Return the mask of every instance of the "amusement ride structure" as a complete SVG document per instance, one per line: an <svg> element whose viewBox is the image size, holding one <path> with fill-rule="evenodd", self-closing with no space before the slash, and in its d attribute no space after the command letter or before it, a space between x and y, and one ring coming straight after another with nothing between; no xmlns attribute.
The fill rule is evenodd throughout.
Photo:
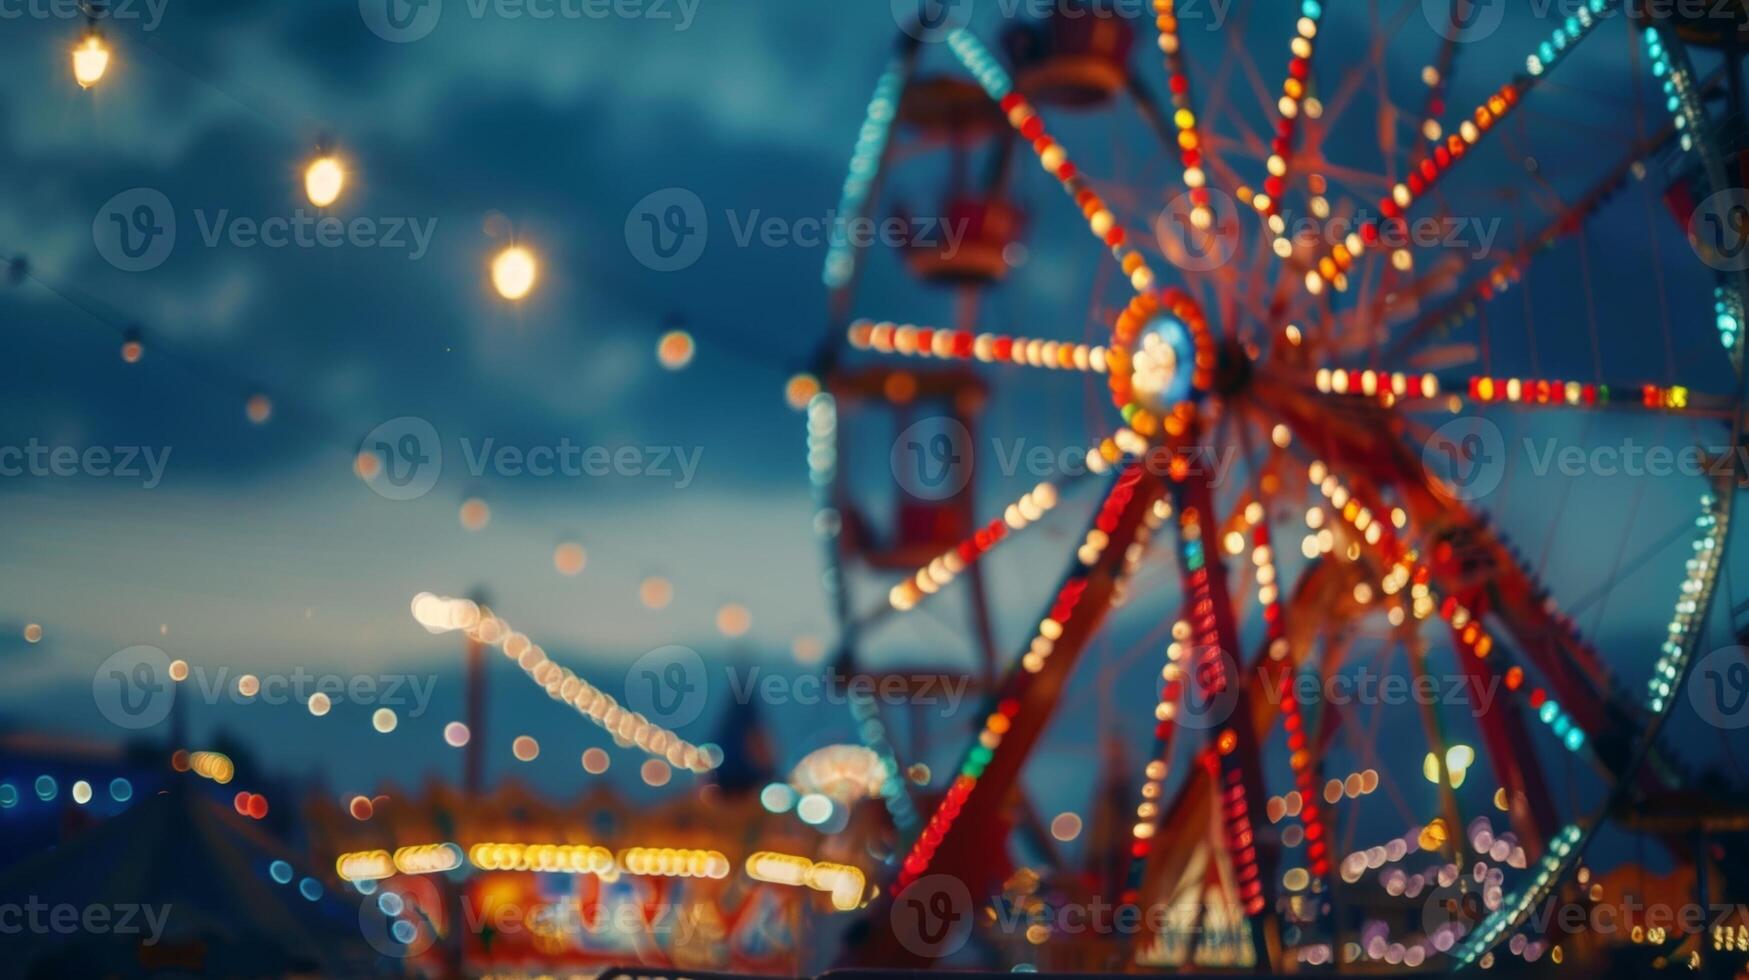
<svg viewBox="0 0 1749 980"><path fill-rule="evenodd" d="M838 662L856 669L873 634L963 578L975 613L971 647L995 676L956 770L922 792L908 786L892 727L871 702L855 705L862 740L888 767L883 793L900 841L849 964L910 966L951 957L950 932L1002 948L1001 916L1017 908L1039 967L1118 970L1192 964L1275 970L1451 969L1579 954L1537 924L1552 901L1599 899L1586 854L1616 816L1679 785L1685 776L1658 737L1708 639L1740 482L1744 274L1725 238L1744 234L1740 42L1748 11L1727 3L1729 20L1651 18L1604 0L1558 5L1513 73L1473 107L1446 105L1450 83L1490 11L1461 0L1343 14L1376 30L1357 64L1322 66L1323 0L1279 4L1290 56L1280 89L1268 91L1239 40L1209 75L1189 68L1194 47L1221 36L1184 27L1176 0L1152 0L1152 30L1165 64L1131 55L1147 25L1091 0L1006 29L998 54L947 4L904 26L860 127L838 211L842 223L876 214L898 174L945 147L951 175L941 218L965 230L955 247L912 243L900 257L915 278L954 290L955 322L931 327L886 318L857 287L874 252L842 236L824 262L832 316L807 417L809 461L841 638ZM1619 676L1580 628L1574 609L1480 507L1504 469L1501 416L1608 412L1636 424L1677 423L1715 453L1686 487L1689 516L1659 547L1689 549L1655 648L1610 660L1641 672ZM1695 252L1661 259L1677 282L1708 281L1710 319L1665 325L1686 376L1721 379L1708 395L1671 381L1607 384L1591 308L1591 367L1555 377L1501 377L1465 366L1488 357L1488 306L1556 245L1577 253L1590 282L1589 229L1615 198L1638 196L1666 205L1691 233ZM1022 774L1101 627L1155 558L1177 571L1177 610L1149 640L1159 695L1117 874L1101 883L1019 869L1008 835L1029 825ZM1024 385L1040 371L1083 375L1108 406L1090 418L1094 442L1076 472L1054 475L993 514L976 514L973 418L1005 386ZM1080 335L1015 336L987 326L980 300L1025 275L1019 160L1031 153L1110 255ZM1629 43L1647 90L1632 131L1574 165L1595 176L1580 194L1560 193L1526 156L1523 114L1575 50ZM1104 489L1054 591L1013 655L993 652L987 557L1093 481ZM1415 221L1453 214L1453 170L1504 143L1545 223L1483 259L1416 247ZM1095 175L1052 135L1129 105L1173 171ZM1381 662L1410 682L1500 695L1411 704L1383 719L1322 696L1345 670ZM1088 952L1060 928L1053 907L1093 899L1174 913ZM895 514L883 522L845 466L883 412L894 420ZM1437 31L1420 106L1400 108L1386 95L1386 47L1427 26ZM1378 791L1407 816L1397 837L1366 847L1342 812ZM1364 90L1378 98L1376 153L1360 139L1343 113ZM1264 135L1235 130L1245 77L1272 118ZM1409 791L1380 757L1418 738ZM1229 450L1243 461L1224 478L1206 462ZM939 462L921 488L904 463ZM1742 607L1727 610L1731 638L1743 631ZM1654 837L1686 860L1684 836Z"/></svg>

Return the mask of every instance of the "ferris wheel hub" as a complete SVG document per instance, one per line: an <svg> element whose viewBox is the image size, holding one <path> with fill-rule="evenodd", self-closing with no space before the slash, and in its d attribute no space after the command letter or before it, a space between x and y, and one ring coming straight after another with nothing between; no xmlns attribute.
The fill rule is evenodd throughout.
<svg viewBox="0 0 1749 980"><path fill-rule="evenodd" d="M1107 357L1109 382L1114 403L1131 429L1152 441L1182 434L1195 412L1195 404L1213 388L1216 348L1200 305L1179 289L1171 288L1138 294L1116 320Z"/></svg>

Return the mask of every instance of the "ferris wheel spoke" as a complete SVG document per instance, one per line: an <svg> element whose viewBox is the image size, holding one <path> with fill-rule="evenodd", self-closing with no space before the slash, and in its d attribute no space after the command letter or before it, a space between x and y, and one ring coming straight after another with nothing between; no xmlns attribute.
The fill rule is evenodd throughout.
<svg viewBox="0 0 1749 980"><path fill-rule="evenodd" d="M1248 698L1249 710L1235 710L1234 717L1248 721L1255 740L1263 740L1273 728L1289 698L1276 696L1285 679L1309 657L1322 629L1334 622L1337 628L1357 611L1350 598L1350 570L1333 562L1315 562L1304 571L1292 591L1288 610L1281 621L1289 626L1285 648L1268 637L1252 658L1245 676L1250 689L1271 694ZM1143 842L1132 841L1132 886L1138 901L1156 902L1159 896L1175 893L1197 848L1207 841L1195 832L1160 835L1149 834ZM1159 809L1152 821L1154 827L1191 828L1211 826L1208 808L1219 805L1220 768L1218 745L1208 745L1193 756L1189 774L1168 805ZM1317 785L1322 757L1336 727L1325 724L1307 736L1309 743L1304 761L1313 786ZM1308 853L1329 854L1328 818L1316 812L1305 818L1309 841L1324 841L1323 849L1308 845ZM1135 947L1138 958L1147 956L1154 937L1138 935ZM1275 650L1286 650L1280 659L1272 655Z"/></svg>
<svg viewBox="0 0 1749 980"><path fill-rule="evenodd" d="M1364 250L1378 244L1385 222L1402 223L1415 203L1427 196L1495 125L1507 117L1561 59L1594 30L1617 0L1587 0L1580 11L1526 58L1525 71L1502 85L1482 103L1444 141L1430 141L1430 150L1410 174L1377 203L1382 218L1369 218L1360 224L1359 238ZM1314 294L1323 292L1327 285L1345 292L1348 282L1347 273L1360 254L1345 243L1328 250L1305 275L1305 286Z"/></svg>
<svg viewBox="0 0 1749 980"><path fill-rule="evenodd" d="M539 645L510 627L506 621L469 600L421 593L413 601L413 614L431 632L462 631L471 641L499 649L518 664L531 680L545 688L550 697L572 706L578 713L616 738L676 767L699 773L708 772L718 764L709 750L689 742L638 713L623 708L614 697L551 660Z"/></svg>
<svg viewBox="0 0 1749 980"><path fill-rule="evenodd" d="M1062 370L1076 370L1104 374L1107 369L1105 346L948 329L863 319L855 322L848 328L848 340L851 348L891 355L949 360L964 360Z"/></svg>
<svg viewBox="0 0 1749 980"><path fill-rule="evenodd" d="M1068 572L1022 656L998 688L976 740L944 798L905 855L891 894L898 895L925 873L952 874L974 889L990 879L1002 857L986 836L997 823L1024 762L1052 714L1075 663L1108 611L1133 556L1132 545L1151 534L1151 527L1163 519L1163 487L1138 464L1124 466L1097 511ZM885 931L873 944L894 961L908 961L913 955Z"/></svg>
<svg viewBox="0 0 1749 980"><path fill-rule="evenodd" d="M1175 148L1178 153L1182 179L1191 203L1191 219L1196 227L1206 229L1212 225L1212 213L1209 206L1210 195L1206 185L1208 179L1203 157L1205 150L1194 107L1190 75L1185 62L1179 30L1176 0L1154 0L1159 47L1163 54L1173 112L1172 123L1176 131Z"/></svg>
<svg viewBox="0 0 1749 980"><path fill-rule="evenodd" d="M1474 0L1451 0L1449 8L1448 30L1442 32L1443 38L1438 55L1429 65L1423 79L1428 89L1417 131L1423 138L1415 143L1409 162L1412 167L1419 165L1431 147L1431 140L1439 135L1435 127L1440 127L1445 108L1445 100L1454 66L1464 23Z"/></svg>
<svg viewBox="0 0 1749 980"><path fill-rule="evenodd" d="M1312 385L1319 394L1340 401L1375 402L1384 407L1435 409L1448 412L1494 408L1531 410L1552 409L1613 411L1730 420L1737 410L1733 397L1695 392L1683 385L1621 384L1597 384L1566 380L1514 378L1471 375L1449 376L1324 367L1313 374Z"/></svg>
<svg viewBox="0 0 1749 980"><path fill-rule="evenodd" d="M1385 349L1384 360L1400 361L1421 341L1430 336L1444 337L1476 315L1480 305L1488 302L1520 280L1534 258L1566 236L1582 233L1582 227L1600 211L1642 166L1644 161L1677 138L1677 129L1668 123L1656 135L1638 142L1582 194L1486 272L1460 289L1457 294L1431 311L1416 318L1410 327ZM1371 314L1375 320L1385 312L1383 295L1373 300Z"/></svg>
<svg viewBox="0 0 1749 980"><path fill-rule="evenodd" d="M1061 145L1046 132L1043 121L1033 106L1015 90L1007 73L973 33L962 27L952 30L947 36L947 43L958 59L1002 110L1015 130L1030 143L1043 168L1055 177L1083 214L1092 233L1106 245L1137 292L1145 293L1154 286L1156 278L1140 250L1133 245L1106 202L1080 173Z"/></svg>
<svg viewBox="0 0 1749 980"><path fill-rule="evenodd" d="M1324 0L1301 0L1299 14L1295 22L1296 35L1291 44L1291 58L1278 102L1276 127L1265 162L1266 175L1262 183L1262 192L1252 195L1251 204L1265 220L1277 239L1281 238L1285 226L1280 216L1295 154L1301 114L1306 104L1311 73L1311 64L1324 7Z"/></svg>
<svg viewBox="0 0 1749 980"><path fill-rule="evenodd" d="M1045 481L1040 483L1005 508L1002 516L991 520L978 530L893 586L889 592L888 603L891 609L902 612L915 608L922 600L951 584L959 575L1010 536L1031 526L1058 504L1060 488L1056 482Z"/></svg>

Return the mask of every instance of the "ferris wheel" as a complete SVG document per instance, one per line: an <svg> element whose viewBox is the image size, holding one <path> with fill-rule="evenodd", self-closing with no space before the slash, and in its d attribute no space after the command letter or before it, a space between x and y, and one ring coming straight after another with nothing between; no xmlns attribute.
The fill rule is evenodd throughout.
<svg viewBox="0 0 1749 980"><path fill-rule="evenodd" d="M824 264L833 315L808 416L809 462L843 662L855 664L867 636L957 588L973 590L972 648L986 651L986 702L954 771L918 793L875 705L855 704L861 735L890 771L883 789L898 837L889 879L851 961L884 966L947 959L969 942L1013 963L1099 969L1203 965L1367 971L1384 965L1434 970L1579 954L1536 913L1563 896L1596 901L1586 855L1623 807L1678 785L1683 768L1659 737L1699 656L1742 633L1740 608L1715 610L1741 469L1746 217L1737 3L1728 23L1627 14L1610 0L1558 4L1512 72L1471 105L1454 101L1464 69L1488 41L1529 35L1501 6L1437 0L1330 18L1321 0L1257 4L1219 32L1193 29L1185 0L1153 0L1147 19L1093 0L1057 3L999 33L999 47L949 3L905 19L860 128L837 214L843 223L874 215L907 169L947 156L944 221L958 222L963 242L906 241L901 262L926 287L952 289L953 323L918 325L905 290L858 290L873 251L841 233ZM1150 622L1138 675L1157 692L1115 876L1016 874L1006 841L1021 780L1092 641L1119 607ZM1048 401L1044 374L1077 375L1083 395L1051 410L1088 426L1078 462L995 507L977 497L971 418L1010 391ZM1104 253L1087 308L1025 313L1065 328L1026 333L990 315L1028 274L1024 193L1055 182ZM983 570L1032 525L1061 522L1083 483L1100 489L1037 618L992 627ZM1693 464L1635 487L1631 500L1579 505L1592 474L1528 467L1517 448L1523 430L1592 467L1625 431ZM874 402L897 415L895 516L883 525L842 465L865 437L849 418ZM1536 113L1567 61L1613 43L1638 73L1584 118ZM1611 281L1656 280L1664 321L1645 330L1661 359L1611 355L1599 334ZM1089 895L1174 913L1112 941L1078 945L1050 912ZM1628 591L1660 594L1651 646L1602 655L1586 624L1623 636L1600 607L1629 580ZM1538 344L1530 287L1549 262L1583 283L1554 330L1590 343ZM1490 208L1513 222L1496 247L1454 252L1438 235ZM1272 30L1287 51L1280 88L1267 89L1249 45ZM970 901L953 946L907 917ZM1653 253L1635 263L1598 244L1626 224ZM1352 695L1368 668L1426 696ZM1069 131L1111 142L1095 166L1071 157ZM935 496L900 472L904 455L954 488ZM1647 494L1679 522L1642 535ZM1407 86L1387 50L1427 52ZM997 925L1002 907L1026 910L1016 935ZM1561 556L1593 554L1603 538L1613 569ZM1495 372L1493 363L1547 365L1533 376ZM991 653L1006 625L1018 626L1018 646ZM1030 152L1046 176L1014 166Z"/></svg>

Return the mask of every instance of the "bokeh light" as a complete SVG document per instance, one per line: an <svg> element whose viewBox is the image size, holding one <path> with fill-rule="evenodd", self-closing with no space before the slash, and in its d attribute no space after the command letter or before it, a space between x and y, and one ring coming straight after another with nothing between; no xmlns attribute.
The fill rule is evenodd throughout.
<svg viewBox="0 0 1749 980"><path fill-rule="evenodd" d="M733 638L745 635L751 627L751 614L745 606L738 603L728 603L718 609L716 616L716 628L725 636Z"/></svg>
<svg viewBox="0 0 1749 980"><path fill-rule="evenodd" d="M311 161L304 174L304 183L306 195L311 204L319 208L328 207L338 199L344 187L346 175L343 166L337 158L331 155L322 155Z"/></svg>
<svg viewBox="0 0 1749 980"><path fill-rule="evenodd" d="M667 579L660 576L652 576L644 579L640 584L639 592L640 600L648 609L659 610L665 608L671 603L673 596L673 587Z"/></svg>
<svg viewBox="0 0 1749 980"><path fill-rule="evenodd" d="M486 528L491 518L490 506L483 500L476 497L465 499L459 510L458 515L462 527L469 531L476 532Z"/></svg>
<svg viewBox="0 0 1749 980"><path fill-rule="evenodd" d="M491 277L495 289L503 298L514 301L523 299L532 291L538 276L538 264L532 252L522 246L509 246L498 253L493 259L491 265Z"/></svg>
<svg viewBox="0 0 1749 980"><path fill-rule="evenodd" d="M512 751L515 758L523 762L529 762L538 757L540 749L538 742L532 736L522 735L514 739L512 745Z"/></svg>
<svg viewBox="0 0 1749 980"><path fill-rule="evenodd" d="M553 560L554 568L562 575L575 576L581 573L586 565L587 557L583 546L575 542L563 542L554 549Z"/></svg>

